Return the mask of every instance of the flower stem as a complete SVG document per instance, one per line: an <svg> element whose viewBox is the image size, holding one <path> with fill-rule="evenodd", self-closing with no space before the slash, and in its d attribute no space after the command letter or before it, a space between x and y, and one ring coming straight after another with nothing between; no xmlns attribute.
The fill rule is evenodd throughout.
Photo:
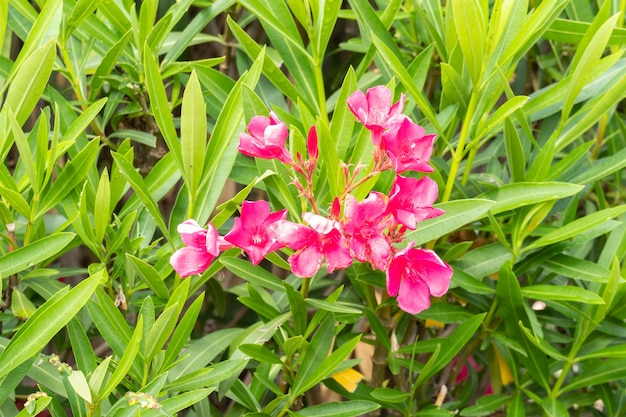
<svg viewBox="0 0 626 417"><path fill-rule="evenodd" d="M441 202L445 202L449 201L459 167L464 155L465 147L469 134L472 121L477 104L479 94L475 88L472 93L460 134L458 143L454 153L452 156L451 164L449 174L441 201Z"/></svg>

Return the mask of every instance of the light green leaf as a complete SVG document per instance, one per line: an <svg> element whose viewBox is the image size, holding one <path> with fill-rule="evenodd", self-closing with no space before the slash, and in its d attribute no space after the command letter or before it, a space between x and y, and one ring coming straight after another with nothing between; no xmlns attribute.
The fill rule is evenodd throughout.
<svg viewBox="0 0 626 417"><path fill-rule="evenodd" d="M546 201L564 198L571 196L582 190L582 186L568 183L550 182L520 182L505 185L497 189L484 193L480 197L485 199L494 200L495 204L491 208L492 215L515 209L525 205L534 204Z"/></svg>
<svg viewBox="0 0 626 417"><path fill-rule="evenodd" d="M25 246L19 248L12 252L3 255L0 259L0 277L7 277L22 271L38 263L53 257L63 250L73 239L75 234L67 232L63 232L47 236Z"/></svg>
<svg viewBox="0 0 626 417"><path fill-rule="evenodd" d="M523 249L525 251L533 250L545 246L564 241L574 237L603 223L626 212L626 204L612 208L604 209L575 220L554 230L534 241Z"/></svg>
<svg viewBox="0 0 626 417"><path fill-rule="evenodd" d="M43 46L35 50L25 60L10 85L2 109L12 110L19 125L23 125L26 120L39 100L46 86L54 65L55 53L56 50L54 41L50 41ZM17 63L13 65L16 67Z"/></svg>
<svg viewBox="0 0 626 417"><path fill-rule="evenodd" d="M486 35L486 24L484 20L484 13L481 9L481 5L478 0L452 0L448 7L452 7L453 19L459 42L474 88L478 89L483 65Z"/></svg>
<svg viewBox="0 0 626 417"><path fill-rule="evenodd" d="M0 356L0 376L4 376L22 363L42 350L56 334L73 318L89 299L95 290L104 278L104 271L99 272L84 280L71 290L67 287L58 292L41 306L37 310L33 315L16 333Z"/></svg>
<svg viewBox="0 0 626 417"><path fill-rule="evenodd" d="M73 370L68 376L68 380L74 391L83 399L89 403L92 403L92 398L90 388L83 372L79 370Z"/></svg>
<svg viewBox="0 0 626 417"><path fill-rule="evenodd" d="M610 274L609 270L595 263L582 259L577 258L566 254L559 254L544 261L542 265L546 270L559 274L566 277L592 282L606 282Z"/></svg>
<svg viewBox="0 0 626 417"><path fill-rule="evenodd" d="M134 256L126 252L125 256L130 262L150 289L152 289L158 297L165 299L169 299L169 292L166 285L164 284L163 279L154 267L141 259Z"/></svg>
<svg viewBox="0 0 626 417"><path fill-rule="evenodd" d="M612 358L600 362L596 362L595 365L584 369L584 371L579 375L573 378L558 394L561 394L590 386L596 386L607 382L611 382L621 380L626 373L626 362L621 358Z"/></svg>
<svg viewBox="0 0 626 417"><path fill-rule="evenodd" d="M467 199L437 204L434 206L441 209L446 213L442 215L419 223L416 231L409 232L406 236L406 240L414 240L417 245L421 245L452 232L465 225L485 216L486 214L494 204L494 202L486 199Z"/></svg>
<svg viewBox="0 0 626 417"><path fill-rule="evenodd" d="M188 81L183 97L181 113L181 146L185 177L187 187L190 193L190 199L194 199L198 187L202 176L207 139L207 130L206 107L201 88L195 71L192 71L191 75Z"/></svg>

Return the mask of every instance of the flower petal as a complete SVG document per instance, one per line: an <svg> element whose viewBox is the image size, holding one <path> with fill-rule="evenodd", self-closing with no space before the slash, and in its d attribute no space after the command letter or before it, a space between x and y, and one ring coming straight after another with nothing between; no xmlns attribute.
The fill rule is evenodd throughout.
<svg viewBox="0 0 626 417"><path fill-rule="evenodd" d="M170 263L181 278L184 278L188 276L203 273L208 267L214 258L212 255L202 250L190 247L186 247L178 250L171 256Z"/></svg>
<svg viewBox="0 0 626 417"><path fill-rule="evenodd" d="M289 257L289 264L294 275L304 278L313 277L321 267L323 260L323 255L315 245L311 245Z"/></svg>
<svg viewBox="0 0 626 417"><path fill-rule="evenodd" d="M453 271L451 267L444 262L434 251L426 249L414 249L408 254L413 264L421 266L416 272L419 276L428 286L432 295L438 297L443 296L448 290Z"/></svg>
<svg viewBox="0 0 626 417"><path fill-rule="evenodd" d="M411 314L416 314L430 307L430 290L427 284L422 280L414 276L405 276L401 281L397 298L398 306L403 310Z"/></svg>

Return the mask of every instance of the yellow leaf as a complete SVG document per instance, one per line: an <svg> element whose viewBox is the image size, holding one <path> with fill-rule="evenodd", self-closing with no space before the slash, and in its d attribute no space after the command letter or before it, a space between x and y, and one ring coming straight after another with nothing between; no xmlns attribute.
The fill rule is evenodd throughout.
<svg viewBox="0 0 626 417"><path fill-rule="evenodd" d="M331 377L345 389L351 393L355 391L359 382L362 380L363 376L361 373L351 368L348 368L332 375Z"/></svg>

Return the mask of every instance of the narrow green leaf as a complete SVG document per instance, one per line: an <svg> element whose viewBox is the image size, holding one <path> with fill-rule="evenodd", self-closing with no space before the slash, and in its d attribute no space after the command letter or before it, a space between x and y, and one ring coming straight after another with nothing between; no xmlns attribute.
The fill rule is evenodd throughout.
<svg viewBox="0 0 626 417"><path fill-rule="evenodd" d="M185 165L182 158L182 151L171 113L168 100L157 62L151 54L146 52L143 60L145 70L146 84L151 104L151 109L161 133L181 172L186 172Z"/></svg>
<svg viewBox="0 0 626 417"><path fill-rule="evenodd" d="M269 349L262 345L252 344L246 344L244 345L239 345L238 348L243 353L253 359L261 363L273 364L277 364L281 365L283 362Z"/></svg>
<svg viewBox="0 0 626 417"><path fill-rule="evenodd" d="M255 285L277 292L285 292L282 281L277 277L262 267L253 265L249 262L238 258L230 257L220 257L219 262L223 264L227 269L236 275Z"/></svg>
<svg viewBox="0 0 626 417"><path fill-rule="evenodd" d="M43 46L35 50L26 58L10 84L7 94L3 104L3 109L10 109L14 114L19 126L23 125L26 120L30 115L41 96L51 74L54 63L56 47L54 41L50 41ZM17 63L13 65L16 67Z"/></svg>
<svg viewBox="0 0 626 417"><path fill-rule="evenodd" d="M98 400L101 401L108 397L109 395L120 383L124 379L131 368L140 348L143 331L143 317L140 315L137 321L136 327L122 356L115 370L106 384L98 394Z"/></svg>
<svg viewBox="0 0 626 417"><path fill-rule="evenodd" d="M109 225L111 216L110 209L111 205L110 196L110 186L108 172L106 167L101 174L96 194L94 208L94 227L96 242L103 242L107 227Z"/></svg>
<svg viewBox="0 0 626 417"><path fill-rule="evenodd" d="M152 361L152 360L162 348L170 337L177 323L177 318L180 311L179 304L177 303L166 308L157 319L150 330L146 344L147 348L146 361Z"/></svg>
<svg viewBox="0 0 626 417"><path fill-rule="evenodd" d="M520 321L525 327L530 328L530 320L527 315L519 282L512 269L511 261L502 267L500 271L499 278L496 288L496 293L499 303L499 312L504 321L508 337L521 344L526 354L517 356L521 363L525 366L536 381L547 390L548 388L548 366L545 354L537 349L522 333L518 324Z"/></svg>
<svg viewBox="0 0 626 417"><path fill-rule="evenodd" d="M507 184L497 189L484 193L480 197L485 199L494 200L495 204L491 208L492 215L515 209L525 205L538 203L546 201L559 199L571 196L582 190L582 186L568 183L550 182L519 182L517 183Z"/></svg>
<svg viewBox="0 0 626 417"><path fill-rule="evenodd" d="M492 415L496 410L506 403L509 399L509 394L493 394L481 397L477 400L475 405L471 406L465 408L461 411L460 416L467 417Z"/></svg>
<svg viewBox="0 0 626 417"><path fill-rule="evenodd" d="M407 240L414 240L418 246L452 232L465 225L485 216L488 211L492 208L495 202L485 199L466 199L434 205L444 211L444 214L435 218L426 220L420 223L416 231L410 232L406 235Z"/></svg>
<svg viewBox="0 0 626 417"><path fill-rule="evenodd" d="M3 255L0 259L0 277L7 277L22 271L40 262L53 257L63 250L73 239L75 234L66 232L62 232L47 236L25 246L19 248L12 252Z"/></svg>
<svg viewBox="0 0 626 417"><path fill-rule="evenodd" d="M626 205L622 205L615 207L601 210L583 217L575 220L554 230L534 241L523 249L525 251L531 250L564 241L577 236L582 233L604 223L609 220L620 215L626 211Z"/></svg>
<svg viewBox="0 0 626 417"><path fill-rule="evenodd" d="M470 318L457 327L450 335L450 336L441 342L441 349L439 355L437 355L431 364L429 369L423 369L418 378L416 384L420 383L427 380L448 364L474 335L486 316L486 313L481 313Z"/></svg>
<svg viewBox="0 0 626 417"><path fill-rule="evenodd" d="M132 31L130 28L107 52L103 57L95 71L91 80L89 98L92 102L97 96L105 81L119 61L123 51L132 35Z"/></svg>
<svg viewBox="0 0 626 417"><path fill-rule="evenodd" d="M67 327L73 354L76 360L77 368L89 373L96 369L97 365L97 361L90 341L83 327L78 318L74 318L68 322Z"/></svg>
<svg viewBox="0 0 626 417"><path fill-rule="evenodd" d="M146 185L144 180L131 164L121 155L115 152L111 153L116 163L118 168L133 188L151 215L161 231L168 241L172 242L172 238L166 225L162 217L160 210L158 206L152 197Z"/></svg>
<svg viewBox="0 0 626 417"><path fill-rule="evenodd" d="M163 299L169 299L169 292L163 280L163 278L153 266L142 260L130 254L126 253L125 256L130 262L149 288L152 289L157 296Z"/></svg>
<svg viewBox="0 0 626 417"><path fill-rule="evenodd" d="M60 330L73 318L89 299L95 290L104 278L104 272L100 271L83 281L72 289L66 288L58 292L41 306L37 310L33 315L16 333L0 356L0 376L4 376L22 363L42 350L56 334Z"/></svg>
<svg viewBox="0 0 626 417"><path fill-rule="evenodd" d="M595 362L594 366L584 368L584 371L579 375L573 378L558 394L561 394L582 388L599 385L608 382L617 381L623 379L626 371L626 362L621 358L612 358L599 362Z"/></svg>
<svg viewBox="0 0 626 417"><path fill-rule="evenodd" d="M197 318L203 305L204 293L201 293L189 307L176 327L165 352L165 358L163 362L162 369L168 368L176 359L182 351L183 347L193 331Z"/></svg>
<svg viewBox="0 0 626 417"><path fill-rule="evenodd" d="M327 357L331 348L334 334L334 323L332 319L327 319L322 323L313 337L308 347L302 356L302 362L293 384L292 389L290 393L294 398L302 394L310 383L312 376L316 373L317 369Z"/></svg>
<svg viewBox="0 0 626 417"><path fill-rule="evenodd" d="M577 184L589 184L602 179L616 172L623 171L626 167L626 148L625 148L611 155L594 161L592 165L584 170L572 179L569 181Z"/></svg>
<svg viewBox="0 0 626 417"><path fill-rule="evenodd" d="M201 88L195 71L192 71L191 75L187 83L183 97L181 113L181 144L182 156L187 187L191 194L192 198L194 198L202 176L207 139L207 130L206 107Z"/></svg>
<svg viewBox="0 0 626 417"><path fill-rule="evenodd" d="M541 266L546 269L566 277L592 282L606 282L610 274L609 270L595 263L589 261L565 254L559 254L546 260Z"/></svg>
<svg viewBox="0 0 626 417"><path fill-rule="evenodd" d="M21 194L15 191L0 185L0 196L5 199L6 199L10 207L12 208L25 218L29 218L30 214L30 208L28 203Z"/></svg>
<svg viewBox="0 0 626 417"><path fill-rule="evenodd" d="M484 20L484 14L481 8L481 3L477 0L453 0L450 4L454 18L453 19L461 49L463 52L464 60L473 83L474 89L478 89L483 65L486 35L486 24Z"/></svg>
<svg viewBox="0 0 626 417"><path fill-rule="evenodd" d="M355 417L365 415L380 408L380 405L374 402L363 400L351 400L353 401L335 402L319 405L310 406L298 411L298 416L309 417Z"/></svg>
<svg viewBox="0 0 626 417"><path fill-rule="evenodd" d="M93 168L94 164L99 148L99 139L93 139L69 162L65 166L52 185L43 195L41 202L38 207L36 216L37 218L42 216L58 204L71 192L86 181L88 171Z"/></svg>
<svg viewBox="0 0 626 417"><path fill-rule="evenodd" d="M378 53L402 84L412 99L417 103L418 107L439 134L443 133L434 110L422 91L418 90L413 81L413 79L405 68L406 67L393 53L384 43L375 36L373 36L373 41Z"/></svg>

